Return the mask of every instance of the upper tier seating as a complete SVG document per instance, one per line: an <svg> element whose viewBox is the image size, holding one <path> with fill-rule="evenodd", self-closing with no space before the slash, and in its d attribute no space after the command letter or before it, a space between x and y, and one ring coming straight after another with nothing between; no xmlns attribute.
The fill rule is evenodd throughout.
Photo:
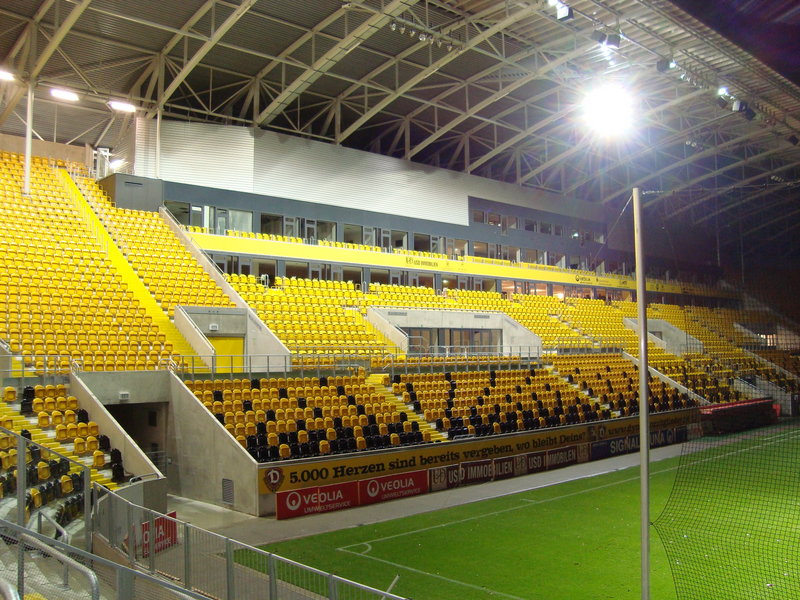
<svg viewBox="0 0 800 600"><path fill-rule="evenodd" d="M21 155L3 152L0 161L0 184L2 191L0 218L4 225L0 243L0 290L5 300L0 306L0 338L6 340L14 353L22 356L26 364L37 369L67 369L70 358L79 360L85 370L112 370L156 368L161 360L174 356L172 344L158 325L154 324L107 256L101 243L97 241L53 169L44 159L34 157L32 164L31 197L22 197L23 164Z"/></svg>
<svg viewBox="0 0 800 600"><path fill-rule="evenodd" d="M174 316L175 305L198 306L231 307L236 306L216 284L171 230L159 213L146 211L115 208L103 190L91 178L82 178L80 184L88 201L96 211L114 239L142 280L170 317Z"/></svg>

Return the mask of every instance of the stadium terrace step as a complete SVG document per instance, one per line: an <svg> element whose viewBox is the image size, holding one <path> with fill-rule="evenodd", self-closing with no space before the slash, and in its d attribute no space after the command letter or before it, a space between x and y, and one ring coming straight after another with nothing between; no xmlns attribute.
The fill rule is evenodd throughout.
<svg viewBox="0 0 800 600"><path fill-rule="evenodd" d="M122 278L152 321L166 336L166 340L172 344L173 352L183 356L192 356L197 354L175 326L134 270L126 257L117 245L76 184L67 171L60 169L59 175L70 192L69 196L76 205L81 214L90 221L92 230L98 239L106 249L108 257Z"/></svg>
<svg viewBox="0 0 800 600"><path fill-rule="evenodd" d="M411 407L404 404L400 398L393 394L391 389L388 385L388 375L381 373L373 373L366 377L366 382L374 387L375 391L385 397L387 402L390 402L398 407L398 411L407 413L409 421L418 423L420 432L430 432L431 441L438 442L446 441L447 439L445 435L438 431Z"/></svg>

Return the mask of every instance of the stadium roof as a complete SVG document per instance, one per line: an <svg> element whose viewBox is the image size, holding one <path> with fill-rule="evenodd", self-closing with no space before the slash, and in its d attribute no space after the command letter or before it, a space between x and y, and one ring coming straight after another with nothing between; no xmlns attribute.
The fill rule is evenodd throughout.
<svg viewBox="0 0 800 600"><path fill-rule="evenodd" d="M633 186L641 186L650 217L678 227L688 222L719 233L721 244L736 252L799 258L800 208L796 206L796 182L800 181L800 87L668 0L571 0L562 5L552 0L134 0L5 0L0 8L0 62L22 80L36 80L34 131L43 139L113 148L132 122L131 116L112 112L105 103L112 98L125 99L140 107L139 114L152 118L160 108L166 118L262 127L515 183L607 205L611 216L623 206ZM599 81L616 80L635 89L641 122L634 137L615 142L597 142L576 117L586 88ZM0 133L24 134L25 85L0 85ZM80 101L70 105L51 98L46 90L54 85L77 91Z"/></svg>

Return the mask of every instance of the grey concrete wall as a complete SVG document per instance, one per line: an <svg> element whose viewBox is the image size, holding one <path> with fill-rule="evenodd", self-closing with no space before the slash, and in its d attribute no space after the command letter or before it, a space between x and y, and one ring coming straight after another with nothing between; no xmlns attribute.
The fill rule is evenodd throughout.
<svg viewBox="0 0 800 600"><path fill-rule="evenodd" d="M383 335L404 352L408 352L409 342L408 335L393 324L381 311L377 310L373 307L368 307L366 317L369 322Z"/></svg>
<svg viewBox="0 0 800 600"><path fill-rule="evenodd" d="M202 404L177 376L168 373L172 399L168 420L169 437L167 451L172 460L167 473L170 491L176 494L223 506L254 515L259 515L258 472L257 463L236 441ZM232 480L234 488L234 501L232 505L224 504L222 497L222 479Z"/></svg>
<svg viewBox="0 0 800 600"><path fill-rule="evenodd" d="M648 339L670 352L679 356L687 352L704 352L704 347L701 341L662 319L647 319ZM626 317L623 320L624 325L630 329L638 332L638 319ZM652 334L653 331L660 332L663 337L659 338Z"/></svg>
<svg viewBox="0 0 800 600"><path fill-rule="evenodd" d="M187 312L185 308L181 306L176 306L174 314L174 323L176 327L205 364L210 368L211 362L210 357L216 353L214 346L207 338L201 329Z"/></svg>
<svg viewBox="0 0 800 600"><path fill-rule="evenodd" d="M397 328L408 327L458 329L502 329L503 352L527 355L529 350L531 356L539 356L542 344L540 337L505 314L500 312L409 309L401 308L374 308L374 312Z"/></svg>
<svg viewBox="0 0 800 600"><path fill-rule="evenodd" d="M125 375L132 374L123 372L105 373L84 372L79 374L70 373L70 393L76 397L80 407L86 409L91 419L97 423L100 431L109 437L112 448L117 448L121 451L126 471L134 475L145 475L153 473L161 474L134 440L120 425L105 407L102 398L114 396L118 402L120 387L116 382L116 378L125 379ZM142 386L146 380L156 381L163 378L164 372L149 372L150 378L129 378ZM132 387L126 383L122 385L124 389L148 389ZM134 396L143 396L134 392Z"/></svg>
<svg viewBox="0 0 800 600"><path fill-rule="evenodd" d="M184 312L204 335L208 337L220 336L231 337L244 337L247 331L245 310L238 308L214 307L192 307L182 307ZM216 330L212 330L212 325L216 325Z"/></svg>
<svg viewBox="0 0 800 600"><path fill-rule="evenodd" d="M215 282L233 301L237 307L245 310L247 315L245 347L250 361L250 366L253 371L284 371L286 366L290 361L291 353L275 334L268 328L249 305L227 281L217 267L194 243L188 235L163 207L159 210L173 232L178 237L193 256Z"/></svg>

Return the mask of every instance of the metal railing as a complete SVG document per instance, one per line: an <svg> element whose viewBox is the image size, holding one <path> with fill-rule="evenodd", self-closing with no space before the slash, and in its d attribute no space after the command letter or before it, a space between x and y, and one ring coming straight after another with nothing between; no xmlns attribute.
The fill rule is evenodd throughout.
<svg viewBox="0 0 800 600"><path fill-rule="evenodd" d="M118 600L208 600L208 597L194 590L184 588L164 578L125 566L68 545L60 541L50 539L0 518L0 566L13 571L16 581L16 588L0 577L0 597L4 600L19 600L22 596L37 593L51 600L72 600L76 598Z"/></svg>
<svg viewBox="0 0 800 600"><path fill-rule="evenodd" d="M93 531L126 558L129 567L164 576L177 585L220 600L263 599L270 600L314 597L335 600L404 600L400 596L364 585L202 529L177 519L134 504L101 486L95 485L97 500L92 511Z"/></svg>

